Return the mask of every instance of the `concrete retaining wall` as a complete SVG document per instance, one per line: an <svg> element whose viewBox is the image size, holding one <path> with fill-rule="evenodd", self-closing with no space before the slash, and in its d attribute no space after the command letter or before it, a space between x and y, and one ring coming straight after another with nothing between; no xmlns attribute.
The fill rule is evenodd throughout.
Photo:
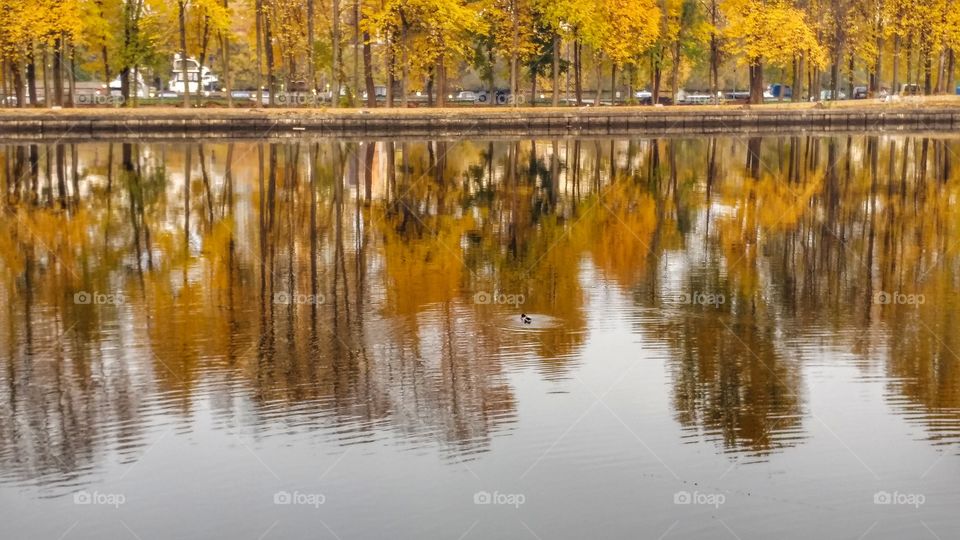
<svg viewBox="0 0 960 540"><path fill-rule="evenodd" d="M173 109L150 113L135 111L98 115L94 112L0 114L0 139L152 139L298 137L305 134L336 137L365 138L407 137L566 136L739 134L793 132L951 131L960 127L960 109L947 108L846 110L814 109L791 110L777 109L691 110L613 109L561 111L555 110L512 112L471 112L460 115L450 111L393 113L389 111L331 113L282 111L178 111Z"/></svg>

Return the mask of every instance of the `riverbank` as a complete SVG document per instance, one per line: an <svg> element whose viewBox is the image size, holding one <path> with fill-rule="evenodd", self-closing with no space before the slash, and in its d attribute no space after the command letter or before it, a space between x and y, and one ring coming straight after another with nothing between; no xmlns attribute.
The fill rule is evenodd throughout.
<svg viewBox="0 0 960 540"><path fill-rule="evenodd" d="M14 109L0 110L0 138L8 140L41 140L227 138L295 137L312 135L354 138L415 137L509 137L534 135L555 136L754 134L790 132L947 131L960 128L960 97L946 96L933 98L913 98L890 103L875 101L853 101L824 104L768 104L756 106L584 107L413 109L306 109L228 108L182 109L165 107L147 108Z"/></svg>

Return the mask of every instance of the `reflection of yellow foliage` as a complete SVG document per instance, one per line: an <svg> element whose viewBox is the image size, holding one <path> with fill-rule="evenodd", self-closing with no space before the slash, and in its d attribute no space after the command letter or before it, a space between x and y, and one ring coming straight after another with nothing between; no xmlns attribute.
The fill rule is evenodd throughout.
<svg viewBox="0 0 960 540"><path fill-rule="evenodd" d="M395 314L409 315L418 312L422 307L435 302L446 302L458 296L463 282L464 263L461 257L461 240L465 232L473 227L473 219L469 214L459 219L449 216L433 217L429 216L407 217L415 221L423 220L424 238L409 238L397 231L397 218L383 214L381 210L377 209L373 212L375 223L382 223L384 259L387 281L385 285L388 308Z"/></svg>
<svg viewBox="0 0 960 540"><path fill-rule="evenodd" d="M602 200L593 220L589 248L597 265L604 271L627 287L633 284L637 275L645 270L653 235L656 228L656 204L648 192L639 185L628 180L621 180L606 186L601 196Z"/></svg>

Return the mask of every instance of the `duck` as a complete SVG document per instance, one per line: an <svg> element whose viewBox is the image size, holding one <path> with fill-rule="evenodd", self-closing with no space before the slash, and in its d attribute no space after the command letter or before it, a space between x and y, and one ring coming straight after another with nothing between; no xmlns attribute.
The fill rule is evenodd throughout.
<svg viewBox="0 0 960 540"><path fill-rule="evenodd" d="M531 324L533 319L525 314L520 314L520 318L524 325L525 324Z"/></svg>

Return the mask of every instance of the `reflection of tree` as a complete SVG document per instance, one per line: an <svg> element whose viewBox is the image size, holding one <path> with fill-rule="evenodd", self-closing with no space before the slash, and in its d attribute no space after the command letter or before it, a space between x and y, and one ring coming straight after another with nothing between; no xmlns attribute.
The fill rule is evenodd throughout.
<svg viewBox="0 0 960 540"><path fill-rule="evenodd" d="M635 319L640 332L668 346L677 420L685 427L730 448L767 452L795 443L802 428L801 361L786 343L803 341L812 327L830 336L830 345L885 359L893 400L914 412L935 437L950 441L960 433L955 323L958 237L951 141L929 138L793 137L767 139L462 142L327 142L178 145L118 144L5 146L0 153L4 195L0 217L0 352L0 464L28 475L88 468L103 445L124 443L126 455L136 455L143 414L167 414L186 422L198 407L210 407L227 418L252 403L256 419L289 407L291 429L306 429L300 415L339 426L344 440L362 440L386 425L409 438L467 453L487 448L491 434L512 417L516 405L503 371L516 349L535 356L545 377L564 375L584 342L591 288L611 284L659 315ZM477 291L524 294L524 311L551 315L562 323L531 337L503 329L517 315L512 307L474 305ZM80 291L123 291L128 303L117 308L73 304L72 293ZM925 293L926 306L873 305L873 290ZM674 296L698 291L724 294L728 301L720 309L678 305ZM163 410L143 410L140 395L154 391L164 395ZM303 295L319 302L277 303L276 294ZM123 426L118 433L102 433L103 426Z"/></svg>

